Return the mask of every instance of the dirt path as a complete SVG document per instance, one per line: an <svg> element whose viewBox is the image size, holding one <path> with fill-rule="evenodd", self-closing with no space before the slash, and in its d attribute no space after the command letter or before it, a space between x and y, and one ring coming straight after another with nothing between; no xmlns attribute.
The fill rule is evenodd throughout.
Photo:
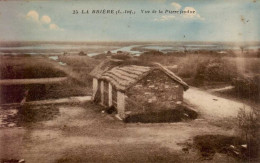
<svg viewBox="0 0 260 163"><path fill-rule="evenodd" d="M240 108L244 108L244 106L247 111L251 110L249 106L239 102L228 99L227 99L213 95L205 91L200 90L192 87L184 93L184 98L189 104L193 105L196 110L205 118L209 116L211 117L207 119L229 118L227 117L236 117L238 112L239 112Z"/></svg>
<svg viewBox="0 0 260 163"><path fill-rule="evenodd" d="M210 92L220 92L234 89L236 87L232 86L225 86L227 87L213 89L207 90Z"/></svg>
<svg viewBox="0 0 260 163"><path fill-rule="evenodd" d="M229 130L224 130L218 126L209 125L207 121L203 120L198 120L187 122L176 123L142 124L126 124L117 120L112 115L102 114L93 104L87 104L84 107L63 105L58 106L60 114L56 119L32 124L29 128L25 127L18 129L17 128L3 129L0 133L0 143L5 149L0 152L0 157L5 158L24 159L29 163L37 162L41 163L64 162L150 162L190 162L200 158L190 151L189 155L181 150L188 143L192 143L192 138L202 133L207 134L223 134L227 135L232 134ZM20 150L14 150L17 146ZM5 143L7 140L8 144Z"/></svg>

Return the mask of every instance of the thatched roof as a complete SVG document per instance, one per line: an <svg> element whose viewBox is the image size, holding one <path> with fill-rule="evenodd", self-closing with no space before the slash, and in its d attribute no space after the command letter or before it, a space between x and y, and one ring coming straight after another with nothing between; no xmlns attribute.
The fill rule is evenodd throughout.
<svg viewBox="0 0 260 163"><path fill-rule="evenodd" d="M123 65L118 61L119 62L109 61L104 61L93 70L90 74L94 77L100 79L106 80L108 81L118 90L124 91L131 87L147 75L154 70L160 70L168 76L173 80L180 84L182 86L183 86L184 90L187 90L189 87L182 79L177 76L172 72L163 66L157 63L152 64L155 66L147 66L127 65Z"/></svg>

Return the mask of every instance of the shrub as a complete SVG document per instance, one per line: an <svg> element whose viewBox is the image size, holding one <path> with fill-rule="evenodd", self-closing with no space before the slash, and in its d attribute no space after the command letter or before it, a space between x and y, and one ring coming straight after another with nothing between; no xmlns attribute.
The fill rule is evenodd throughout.
<svg viewBox="0 0 260 163"><path fill-rule="evenodd" d="M114 55L112 55L112 58L116 59L125 60L130 59L131 58L130 54L124 53L118 53Z"/></svg>
<svg viewBox="0 0 260 163"><path fill-rule="evenodd" d="M233 77L234 78L236 74L236 70L235 65L232 64L220 58L219 58L211 60L205 67L204 74L206 80L209 81L218 81L222 82L227 81L231 81Z"/></svg>
<svg viewBox="0 0 260 163"><path fill-rule="evenodd" d="M247 145L247 149L246 153L247 157L252 158L253 158L257 157L258 153L258 148L259 144L260 144L258 139L260 135L259 130L260 125L259 120L259 114L253 107L253 111L246 112L245 108L241 108L237 116L238 122L238 126L241 138L246 140Z"/></svg>
<svg viewBox="0 0 260 163"><path fill-rule="evenodd" d="M164 53L159 51L154 50L150 50L152 51L145 52L140 56L144 56L147 55L152 56L160 56L164 55Z"/></svg>
<svg viewBox="0 0 260 163"><path fill-rule="evenodd" d="M0 66L0 78L3 79L14 79L33 78L42 78L57 77L61 77L66 75L61 71L50 67L49 67L42 65L32 65L14 66L9 65L5 66Z"/></svg>
<svg viewBox="0 0 260 163"><path fill-rule="evenodd" d="M211 160L215 154L216 152L230 154L236 157L241 158L241 157L244 158L243 156L244 154L240 148L241 145L245 143L244 142L241 138L232 136L218 135L198 135L193 138L195 147L197 147L199 150L202 157L204 157L204 159ZM233 155L234 153L234 149L237 153L238 154ZM235 148L230 148L230 146L232 146Z"/></svg>
<svg viewBox="0 0 260 163"><path fill-rule="evenodd" d="M240 96L249 98L250 99L258 101L260 96L260 75L256 75L254 76L250 76L252 77L246 76L248 77L242 76L238 77L234 79L233 79L232 83L235 87L235 89L236 93Z"/></svg>
<svg viewBox="0 0 260 163"><path fill-rule="evenodd" d="M80 51L78 55L81 56L87 56L87 54L82 51Z"/></svg>
<svg viewBox="0 0 260 163"><path fill-rule="evenodd" d="M238 122L238 126L240 130L241 137L245 138L247 140L254 138L257 136L257 132L259 127L260 127L259 120L259 114L255 110L247 112L245 109L246 108L241 108L237 116Z"/></svg>

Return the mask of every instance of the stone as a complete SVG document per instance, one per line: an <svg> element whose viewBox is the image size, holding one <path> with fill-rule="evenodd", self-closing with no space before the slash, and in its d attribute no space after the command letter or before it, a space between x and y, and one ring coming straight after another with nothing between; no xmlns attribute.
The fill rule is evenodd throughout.
<svg viewBox="0 0 260 163"><path fill-rule="evenodd" d="M151 97L153 98L148 99L148 103L153 103L151 102L157 101L157 100L156 96Z"/></svg>
<svg viewBox="0 0 260 163"><path fill-rule="evenodd" d="M118 120L122 121L123 119L118 115L120 114L116 114L115 116Z"/></svg>
<svg viewBox="0 0 260 163"><path fill-rule="evenodd" d="M179 105L183 103L181 101L177 101L177 102L175 103Z"/></svg>
<svg viewBox="0 0 260 163"><path fill-rule="evenodd" d="M10 123L9 125L8 123L8 127L14 127L16 125L14 123Z"/></svg>
<svg viewBox="0 0 260 163"><path fill-rule="evenodd" d="M125 114L127 115L129 115L133 112L129 111L126 111Z"/></svg>

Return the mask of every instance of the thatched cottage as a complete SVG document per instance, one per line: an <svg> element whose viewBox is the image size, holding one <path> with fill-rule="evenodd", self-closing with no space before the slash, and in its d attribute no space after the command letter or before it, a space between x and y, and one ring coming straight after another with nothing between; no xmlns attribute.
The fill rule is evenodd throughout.
<svg viewBox="0 0 260 163"><path fill-rule="evenodd" d="M172 109L177 103L181 103L183 99L183 92L189 88L189 86L171 71L159 64L154 64L150 66L129 65L123 64L119 61L113 61L104 61L99 65L90 73L93 77L93 100L99 103L104 106L109 107L115 107L120 118L124 119L127 114L142 112L147 111L153 111L163 109Z"/></svg>

